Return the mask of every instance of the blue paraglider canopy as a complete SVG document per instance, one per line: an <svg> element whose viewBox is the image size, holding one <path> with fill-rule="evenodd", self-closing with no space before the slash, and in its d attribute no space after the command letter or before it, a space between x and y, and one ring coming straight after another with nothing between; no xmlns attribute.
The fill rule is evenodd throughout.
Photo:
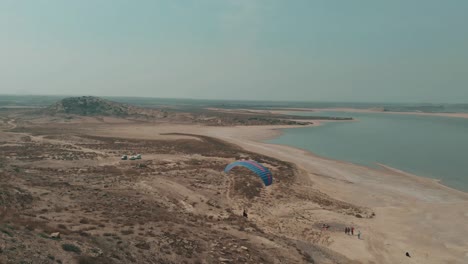
<svg viewBox="0 0 468 264"><path fill-rule="evenodd" d="M236 161L226 166L226 167L224 171L225 173L229 173L229 171L235 167L239 166L247 168L255 173L261 178L265 185L266 186L267 186L271 185L273 180L272 175L272 174L269 169L257 162L250 160L242 160L240 161Z"/></svg>

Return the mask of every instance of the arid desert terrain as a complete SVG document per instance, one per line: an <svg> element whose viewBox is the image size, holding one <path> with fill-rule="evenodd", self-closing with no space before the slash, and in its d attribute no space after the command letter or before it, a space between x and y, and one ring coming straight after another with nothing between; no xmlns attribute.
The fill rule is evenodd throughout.
<svg viewBox="0 0 468 264"><path fill-rule="evenodd" d="M276 125L223 123L223 119L215 125L204 123L219 117L192 120L175 118L159 122L118 116L84 116L69 114L32 114L31 110L5 109L1 112L0 153L0 263L463 263L468 257L466 247L468 196L464 193L450 189L432 181L389 169L375 170L341 162L324 159L294 148L262 143L258 140L276 136L279 128L306 125L301 121ZM256 175L244 168L237 168L228 175L222 171L226 165L238 159L250 159L260 162L273 172L274 183L266 188ZM122 155L138 154L143 157L137 160L121 160ZM355 227L354 236L344 234L345 227ZM407 251L411 251L412 259L405 256ZM241 216L245 208L249 218ZM312 120L308 125L319 124ZM356 234L362 232L361 240Z"/></svg>

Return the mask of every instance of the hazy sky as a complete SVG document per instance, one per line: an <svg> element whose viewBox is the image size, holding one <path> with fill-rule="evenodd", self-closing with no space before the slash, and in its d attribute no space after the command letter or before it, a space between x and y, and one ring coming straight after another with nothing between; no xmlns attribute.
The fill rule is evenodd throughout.
<svg viewBox="0 0 468 264"><path fill-rule="evenodd" d="M0 94L59 94L171 97L221 99L364 101L468 102L468 0L358 0L352 1L316 0L147 0L0 0Z"/></svg>

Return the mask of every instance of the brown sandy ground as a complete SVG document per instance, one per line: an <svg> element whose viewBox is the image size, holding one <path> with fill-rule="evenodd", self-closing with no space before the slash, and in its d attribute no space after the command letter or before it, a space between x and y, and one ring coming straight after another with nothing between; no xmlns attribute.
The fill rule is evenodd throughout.
<svg viewBox="0 0 468 264"><path fill-rule="evenodd" d="M97 135L141 139L168 138L160 133L179 132L211 136L240 146L246 150L261 153L280 160L295 163L297 170L294 187L296 192L307 195L319 191L340 201L344 201L362 207L369 208L377 214L374 218L359 218L333 210L319 210L313 202L296 202L283 199L270 201L275 205L263 209L269 212L261 215L261 221L271 216L271 222L285 224L290 228L277 227L273 232L278 235L295 236L316 223L327 223L338 230L341 225L351 225L362 231L363 237L360 241L354 236L347 236L340 232L328 232L333 242L326 247L360 263L419 263L424 264L455 263L466 263L468 259L468 228L467 222L468 194L444 186L431 179L423 178L389 169L372 169L344 162L322 158L305 151L285 146L262 143L260 140L278 135L281 129L289 126L267 127L263 126L249 127L242 126L230 127L211 127L191 125L139 125L94 126L83 130ZM411 253L412 259L405 256L406 250Z"/></svg>
<svg viewBox="0 0 468 264"><path fill-rule="evenodd" d="M320 191L301 169L291 163L245 150L233 144L207 136L172 134L146 134L146 140L137 135L155 126L138 128L125 122L84 122L80 124L26 123L10 118L2 118L0 140L0 263L355 263L351 260L333 250L334 237L340 234L350 219L372 218L372 210L335 199ZM250 158L263 163L273 171L276 180L272 186L265 189L259 179L249 171L239 168L228 176L222 172L226 164L240 158ZM333 215L334 222L326 222L332 226L327 232L321 229L322 220L320 215ZM141 153L144 159L133 161L120 161L120 155ZM244 219L241 212L245 207L249 213L249 219ZM60 232L60 238L50 238L52 232ZM179 131L176 127L160 133Z"/></svg>

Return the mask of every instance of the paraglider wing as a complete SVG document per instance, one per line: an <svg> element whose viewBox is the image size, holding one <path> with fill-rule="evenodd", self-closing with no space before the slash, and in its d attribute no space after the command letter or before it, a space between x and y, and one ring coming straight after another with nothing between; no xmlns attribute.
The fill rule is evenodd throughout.
<svg viewBox="0 0 468 264"><path fill-rule="evenodd" d="M259 163L249 160L244 160L240 161L236 161L226 166L225 170L225 173L229 173L229 171L235 167L239 166L247 168L252 171L256 173L262 180L264 182L265 186L268 186L272 184L272 174L269 169L268 169Z"/></svg>

